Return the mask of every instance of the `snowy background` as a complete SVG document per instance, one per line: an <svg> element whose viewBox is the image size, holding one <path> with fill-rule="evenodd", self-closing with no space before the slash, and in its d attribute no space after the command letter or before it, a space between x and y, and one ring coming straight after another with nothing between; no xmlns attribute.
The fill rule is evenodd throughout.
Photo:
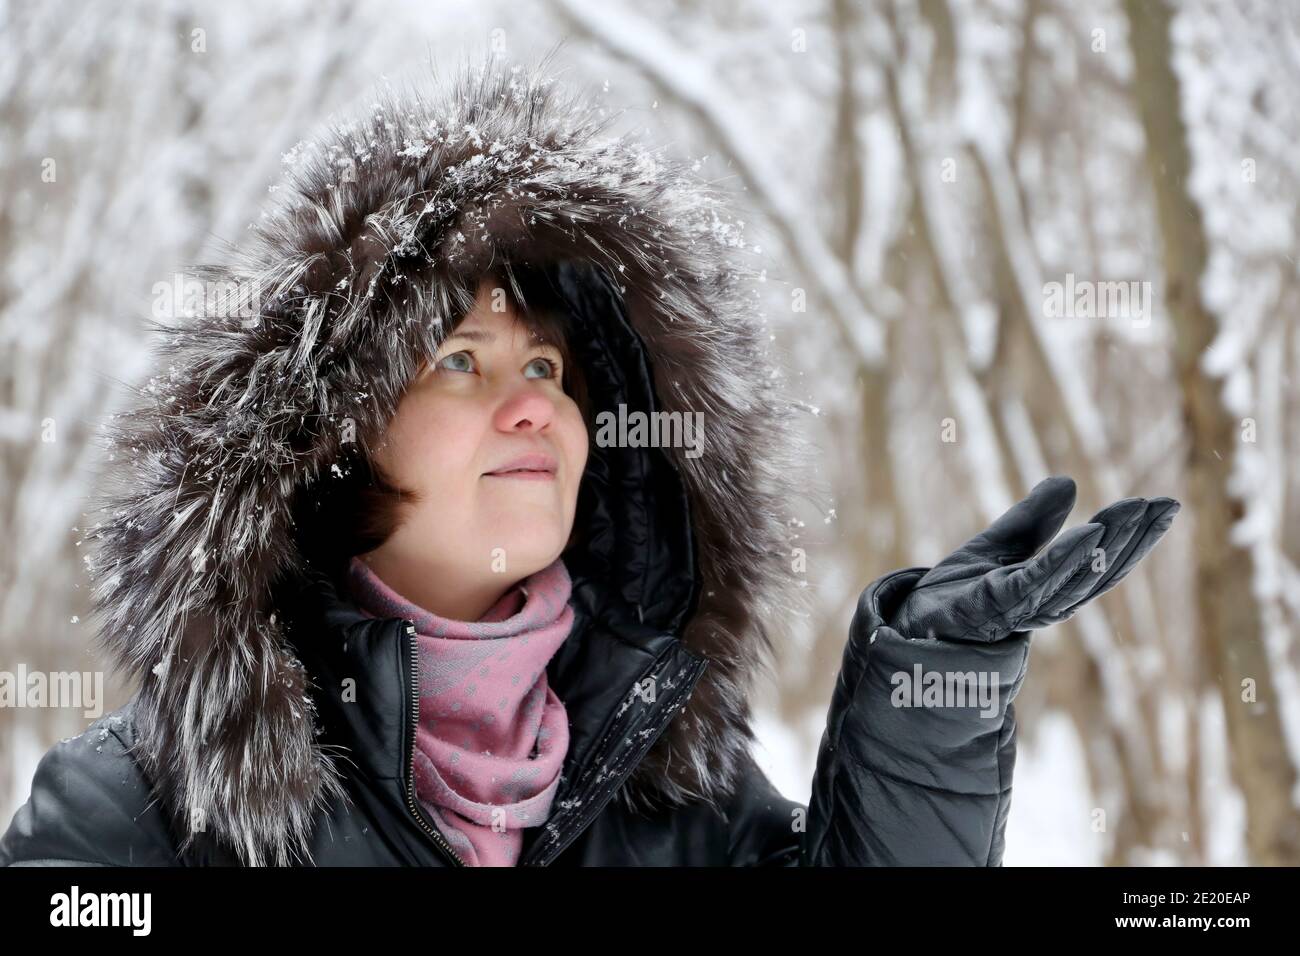
<svg viewBox="0 0 1300 956"><path fill-rule="evenodd" d="M1174 495L1185 505L1171 535L1127 581L1069 623L1038 634L1018 708L1020 740L1006 864L1299 864L1300 624L1300 277L1299 273L1300 3L1285 2L1067 2L1063 0L709 0L536 0L532 2L6 2L0 1L0 633L0 670L94 670L78 528L98 471L96 425L142 374L151 287L245 231L289 151L331 112L364 103L373 85L487 53L531 61L562 39L563 72L732 191L752 241L768 254L768 312L819 447L834 510L802 516L815 614L787 628L774 683L762 690L759 759L786 795L806 802L826 709L858 591L888 569L934 563L1049 473L1072 474L1081 489L1073 524L1123 495ZM80 710L0 709L0 827L26 798L36 760L55 741L85 728ZM1138 292L1125 308L1054 309L1053 291L1110 283ZM112 683L106 710L126 699Z"/></svg>

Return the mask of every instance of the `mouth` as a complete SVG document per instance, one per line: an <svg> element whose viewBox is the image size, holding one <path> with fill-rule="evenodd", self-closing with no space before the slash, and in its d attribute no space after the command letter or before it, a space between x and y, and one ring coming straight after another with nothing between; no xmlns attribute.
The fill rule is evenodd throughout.
<svg viewBox="0 0 1300 956"><path fill-rule="evenodd" d="M555 472L521 469L508 471L487 473L483 477L520 480L545 481L555 480Z"/></svg>
<svg viewBox="0 0 1300 956"><path fill-rule="evenodd" d="M484 473L483 477L536 481L548 481L555 480L557 472L557 465L554 459L547 455L537 454L529 454L513 460L492 471Z"/></svg>

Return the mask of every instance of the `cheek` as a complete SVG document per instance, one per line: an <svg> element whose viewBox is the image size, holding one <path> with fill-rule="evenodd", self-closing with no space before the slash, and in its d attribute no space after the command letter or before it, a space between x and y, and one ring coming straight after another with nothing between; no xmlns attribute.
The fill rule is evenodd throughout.
<svg viewBox="0 0 1300 956"><path fill-rule="evenodd" d="M459 409L444 397L435 402L431 397L410 396L403 403L389 427L390 444L387 453L389 460L397 464L392 472L404 486L413 490L435 493L477 476L473 471L479 443L476 436L473 409Z"/></svg>
<svg viewBox="0 0 1300 956"><path fill-rule="evenodd" d="M565 412L561 441L563 450L569 470L570 483L574 489L578 486L584 471L589 451L589 437L587 428L580 411L575 404Z"/></svg>

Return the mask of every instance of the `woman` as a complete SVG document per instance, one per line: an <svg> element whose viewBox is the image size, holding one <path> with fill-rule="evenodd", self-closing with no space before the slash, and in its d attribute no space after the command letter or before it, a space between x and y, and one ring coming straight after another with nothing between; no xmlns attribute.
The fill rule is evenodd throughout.
<svg viewBox="0 0 1300 956"><path fill-rule="evenodd" d="M749 692L796 592L785 520L808 456L769 368L736 226L691 173L625 138L605 138L599 112L532 73L465 73L446 100L392 99L297 157L290 190L256 227L261 243L247 260L204 273L211 284L252 292L166 333L147 401L117 424L121 481L96 528L95 595L105 647L139 687L129 704L47 753L0 849L4 864L758 865L1000 864L1014 756L1014 695L1024 677L1030 630L1062 619L1122 578L1168 527L1176 502L1127 498L1049 544L1073 505L1073 483L1053 478L936 568L898 571L866 587L852 624L807 807L780 796L751 758ZM703 422L703 434L655 443L635 429L603 441L598 424L661 413ZM980 701L930 700L927 673L972 675ZM899 694L914 673L927 693Z"/></svg>

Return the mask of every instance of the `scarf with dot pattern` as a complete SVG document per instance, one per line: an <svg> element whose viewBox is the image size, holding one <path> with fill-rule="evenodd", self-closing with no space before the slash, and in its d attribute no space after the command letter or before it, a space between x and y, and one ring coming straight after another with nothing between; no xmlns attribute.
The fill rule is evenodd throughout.
<svg viewBox="0 0 1300 956"><path fill-rule="evenodd" d="M420 694L414 765L417 796L423 808L465 863L474 866L512 866L517 863L525 827L542 826L549 814L570 740L565 707L548 684L546 665L570 633L574 617L569 601L572 582L561 559L512 586L478 622L443 618L407 600L382 581L362 559L353 556L348 571L348 588L363 614L373 618L403 617L415 623Z"/></svg>

